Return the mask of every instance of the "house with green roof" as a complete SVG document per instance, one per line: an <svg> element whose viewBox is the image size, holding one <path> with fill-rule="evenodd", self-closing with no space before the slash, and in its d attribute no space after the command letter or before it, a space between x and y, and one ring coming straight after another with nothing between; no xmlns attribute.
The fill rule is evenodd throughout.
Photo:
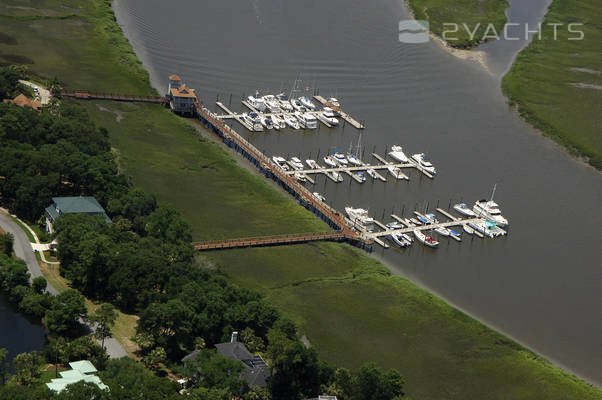
<svg viewBox="0 0 602 400"><path fill-rule="evenodd" d="M59 393L65 389L69 385L82 381L94 384L102 390L109 390L108 386L102 383L99 377L93 374L97 372L97 370L91 362L87 360L78 361L69 363L71 370L63 371L59 373L61 377L53 379L48 383L45 384L49 389Z"/></svg>
<svg viewBox="0 0 602 400"><path fill-rule="evenodd" d="M76 214L99 215L103 217L107 223L112 222L103 208L94 197L88 196L75 196L73 197L53 197L52 199L53 203L45 209L46 223L46 228L49 233L54 232L53 225L57 218L66 214Z"/></svg>

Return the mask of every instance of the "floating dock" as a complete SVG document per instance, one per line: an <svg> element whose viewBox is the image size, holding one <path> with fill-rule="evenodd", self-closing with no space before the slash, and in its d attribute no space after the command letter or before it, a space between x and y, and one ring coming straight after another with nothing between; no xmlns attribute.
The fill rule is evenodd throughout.
<svg viewBox="0 0 602 400"><path fill-rule="evenodd" d="M364 125L359 122L343 111L341 107L333 104L329 102L321 96L317 95L313 97L324 106L329 107L340 114L340 117L357 129L364 129Z"/></svg>

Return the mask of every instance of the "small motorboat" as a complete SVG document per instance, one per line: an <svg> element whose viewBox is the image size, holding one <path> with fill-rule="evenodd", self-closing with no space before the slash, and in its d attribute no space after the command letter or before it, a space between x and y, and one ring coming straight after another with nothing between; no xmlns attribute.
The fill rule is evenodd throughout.
<svg viewBox="0 0 602 400"><path fill-rule="evenodd" d="M323 159L325 163L329 166L334 168L337 167L337 163L333 156L325 156Z"/></svg>
<svg viewBox="0 0 602 400"><path fill-rule="evenodd" d="M406 218L405 220L404 218L404 222L410 227L414 227L418 226L411 221L411 220Z"/></svg>
<svg viewBox="0 0 602 400"><path fill-rule="evenodd" d="M332 154L334 158L337 163L344 167L348 165L348 161L343 153L340 152L336 152Z"/></svg>
<svg viewBox="0 0 602 400"><path fill-rule="evenodd" d="M340 103L338 99L333 97L329 97L331 98L328 98L327 103L328 103L333 106L338 107L340 107Z"/></svg>
<svg viewBox="0 0 602 400"><path fill-rule="evenodd" d="M454 210L455 210L459 213L465 216L472 217L476 217L476 216L475 212L468 207L465 203L458 203L453 206Z"/></svg>
<svg viewBox="0 0 602 400"><path fill-rule="evenodd" d="M387 154L392 158L402 163L407 163L409 160L402 150L402 146L395 145L391 147L391 151Z"/></svg>
<svg viewBox="0 0 602 400"><path fill-rule="evenodd" d="M292 157L289 162L293 167L294 168L298 170L303 170L304 168L303 164L300 159L296 157Z"/></svg>
<svg viewBox="0 0 602 400"><path fill-rule="evenodd" d="M429 247L435 248L439 245L438 241L419 230L414 230L413 232L416 239L425 245Z"/></svg>
<svg viewBox="0 0 602 400"><path fill-rule="evenodd" d="M419 226L423 224L415 218L410 218L410 222L416 226Z"/></svg>
<svg viewBox="0 0 602 400"><path fill-rule="evenodd" d="M339 125L339 121L337 118L333 117L329 117L323 116L324 120L330 124L332 126L337 126Z"/></svg>
<svg viewBox="0 0 602 400"><path fill-rule="evenodd" d="M284 114L283 118L284 118L285 123L293 129L297 130L300 129L300 125L297 119L292 115L288 114Z"/></svg>
<svg viewBox="0 0 602 400"><path fill-rule="evenodd" d="M306 182L307 180L307 179L306 175L299 172L295 172L294 175L295 179L300 182Z"/></svg>
<svg viewBox="0 0 602 400"><path fill-rule="evenodd" d="M465 232L471 235L474 234L474 229L471 227L465 224L464 226L463 224L463 228L464 232Z"/></svg>
<svg viewBox="0 0 602 400"><path fill-rule="evenodd" d="M397 221L396 221L386 224L386 227L390 229L400 229L404 228L404 225Z"/></svg>
<svg viewBox="0 0 602 400"><path fill-rule="evenodd" d="M313 196L319 200L323 202L327 201L326 200L326 198L324 196L317 192L313 192Z"/></svg>
<svg viewBox="0 0 602 400"><path fill-rule="evenodd" d="M420 222L425 225L429 224L430 222L427 218L420 216L417 217Z"/></svg>
<svg viewBox="0 0 602 400"><path fill-rule="evenodd" d="M360 166L363 164L361 160L355 155L353 154L347 154L347 159L349 162L350 163L356 166Z"/></svg>
<svg viewBox="0 0 602 400"><path fill-rule="evenodd" d="M461 233L457 232L454 230L450 228L448 228L449 231L451 235L456 237L459 238L461 237Z"/></svg>
<svg viewBox="0 0 602 400"><path fill-rule="evenodd" d="M447 228L443 227L438 227L434 229L434 231L443 236L450 236L451 233L450 232Z"/></svg>
<svg viewBox="0 0 602 400"><path fill-rule="evenodd" d="M411 242L408 242L401 234L395 233L391 233L390 237L395 244L400 247L403 248L409 247L411 244Z"/></svg>
<svg viewBox="0 0 602 400"><path fill-rule="evenodd" d="M365 174L361 171L357 172L356 171L355 176L360 180L358 181L362 183L366 181L366 179Z"/></svg>
<svg viewBox="0 0 602 400"><path fill-rule="evenodd" d="M405 179L408 180L410 179L402 172L401 168L390 166L386 168L388 169L388 170L394 178L395 178L399 180Z"/></svg>
<svg viewBox="0 0 602 400"><path fill-rule="evenodd" d="M308 96L300 96L298 100L300 101L303 106L310 110L315 110L316 108L315 104L314 104Z"/></svg>
<svg viewBox="0 0 602 400"><path fill-rule="evenodd" d="M333 171L331 172L332 176L336 182L342 182L344 180L342 174L336 171Z"/></svg>
<svg viewBox="0 0 602 400"><path fill-rule="evenodd" d="M306 164L312 169L316 169L321 168L318 163L314 160L312 159L308 159L304 161L306 162Z"/></svg>
<svg viewBox="0 0 602 400"><path fill-rule="evenodd" d="M426 171L431 174L434 175L436 174L436 170L435 168L428 157L423 153L419 153L411 156L412 159L421 167Z"/></svg>
<svg viewBox="0 0 602 400"><path fill-rule="evenodd" d="M375 179L377 178L376 171L373 169L370 168L366 170L367 174L372 178Z"/></svg>
<svg viewBox="0 0 602 400"><path fill-rule="evenodd" d="M261 114L260 116L259 114L260 122L261 124L268 130L273 128L273 124L272 119L268 116Z"/></svg>
<svg viewBox="0 0 602 400"><path fill-rule="evenodd" d="M404 233L400 235L407 241L411 243L413 243L413 239L408 234Z"/></svg>

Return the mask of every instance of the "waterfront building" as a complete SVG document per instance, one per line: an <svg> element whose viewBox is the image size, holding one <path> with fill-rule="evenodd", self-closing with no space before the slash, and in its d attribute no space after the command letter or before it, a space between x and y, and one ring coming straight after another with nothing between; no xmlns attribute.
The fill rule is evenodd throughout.
<svg viewBox="0 0 602 400"><path fill-rule="evenodd" d="M183 115L193 115L194 111L194 104L197 99L197 96L194 89L188 88L177 75L171 75L169 78L169 83L167 97L168 95L170 108L175 113Z"/></svg>
<svg viewBox="0 0 602 400"><path fill-rule="evenodd" d="M76 196L74 197L53 197L52 200L54 202L45 209L46 223L46 230L50 233L54 232L53 225L57 218L66 214L76 214L99 215L104 217L105 221L110 223L111 221L103 208L94 197L88 196Z"/></svg>

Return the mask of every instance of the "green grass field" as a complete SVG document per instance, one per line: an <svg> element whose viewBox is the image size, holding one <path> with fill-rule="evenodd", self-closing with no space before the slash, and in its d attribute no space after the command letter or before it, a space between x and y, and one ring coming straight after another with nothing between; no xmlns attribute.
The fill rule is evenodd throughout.
<svg viewBox="0 0 602 400"><path fill-rule="evenodd" d="M260 291L275 305L296 322L323 359L333 364L355 368L365 362L376 361L380 366L398 368L406 378L408 394L414 399L517 399L602 399L602 392L552 365L401 277L392 277L381 264L351 246L329 243L269 248L220 251L202 254L213 264L222 267L240 285Z"/></svg>
<svg viewBox="0 0 602 400"><path fill-rule="evenodd" d="M161 203L170 203L180 210L192 226L194 240L208 240L302 232L329 231L328 226L292 200L269 186L266 181L239 166L233 158L215 143L199 136L191 124L158 105L106 102L82 102L88 109L93 118L109 130L112 144L117 150L120 165L135 185L155 194ZM122 118L118 123L116 113Z"/></svg>
<svg viewBox="0 0 602 400"><path fill-rule="evenodd" d="M505 10L508 6L507 0L409 0L410 7L414 13L416 19L429 21L429 28L432 32L441 37L445 31L454 31L452 27L443 24L454 23L458 25L457 32L449 32L444 39L454 37L458 40L446 40L452 47L461 48L471 48L483 42L482 38L493 34L493 29L500 35L506 21ZM470 32L475 32L472 37L463 25L464 23ZM489 23L494 26L488 30Z"/></svg>
<svg viewBox="0 0 602 400"><path fill-rule="evenodd" d="M535 40L519 54L515 63L508 74L503 79L502 86L511 103L517 106L520 113L529 122L576 154L586 157L593 166L602 170L602 14L599 1L593 0L554 0L551 5L543 23L542 40ZM568 32L567 23L583 23L583 26L577 26L572 30L582 30L585 34L583 40L568 40L569 37L576 38L580 35ZM546 23L561 23L565 24L557 29L557 40L554 40L553 28Z"/></svg>
<svg viewBox="0 0 602 400"><path fill-rule="evenodd" d="M13 64L26 64L33 74L45 79L57 78L66 89L87 89L94 92L127 93L145 95L156 95L156 91L148 85L148 76L115 22L108 1L102 0L87 1L75 0L4 0L0 5L0 65Z"/></svg>

